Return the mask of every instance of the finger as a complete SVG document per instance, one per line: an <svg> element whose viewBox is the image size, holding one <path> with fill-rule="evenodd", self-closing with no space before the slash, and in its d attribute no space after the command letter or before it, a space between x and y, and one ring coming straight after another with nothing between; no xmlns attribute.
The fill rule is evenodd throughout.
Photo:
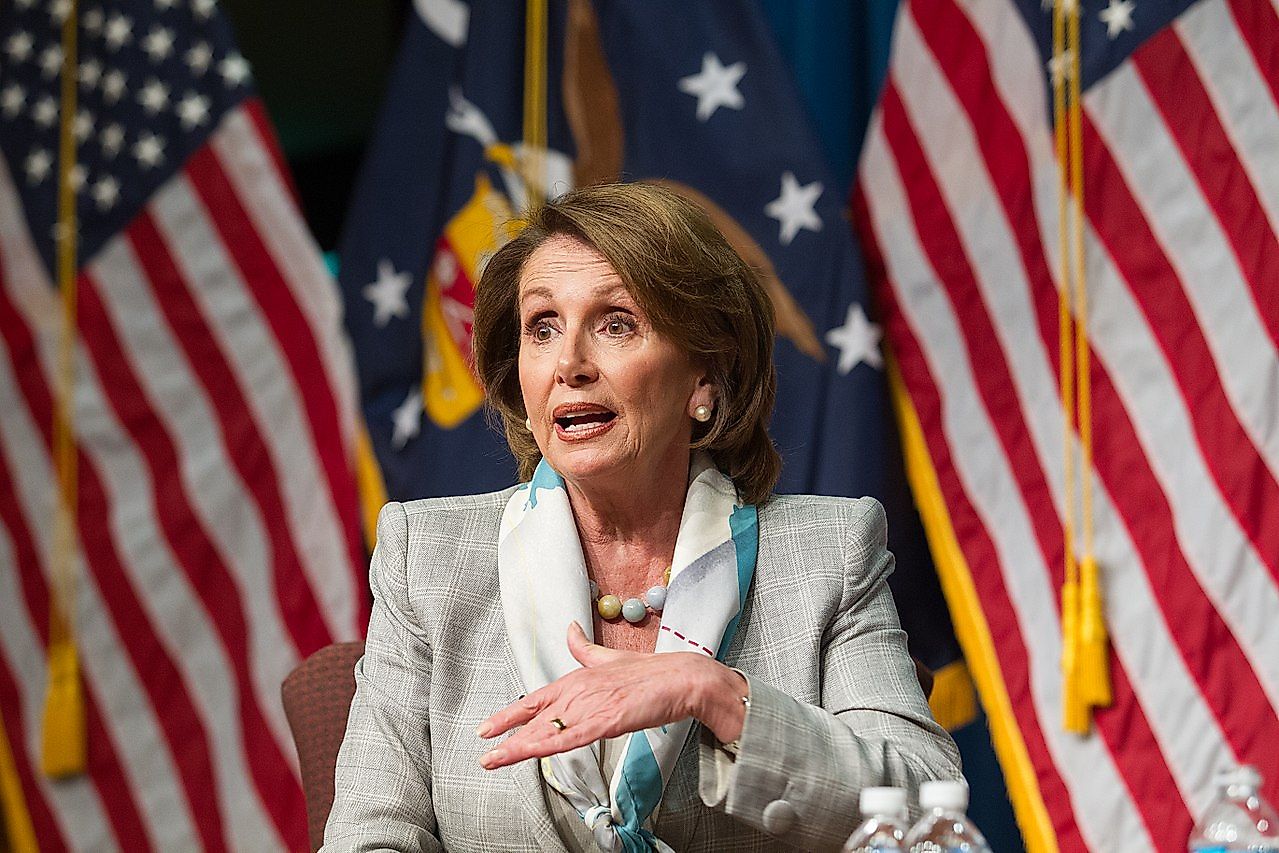
<svg viewBox="0 0 1279 853"><path fill-rule="evenodd" d="M500 710L481 723L475 731L480 738L491 738L501 734L516 726L523 725L533 718L553 699L558 691L552 690L552 684L524 696Z"/></svg>
<svg viewBox="0 0 1279 853"><path fill-rule="evenodd" d="M598 727L584 723L569 724L565 729L559 730L550 722L551 716L543 715L480 758L481 766L489 770L518 763L531 758L541 758L569 751L599 740L603 734Z"/></svg>
<svg viewBox="0 0 1279 853"><path fill-rule="evenodd" d="M568 632L568 645L570 652L577 661L587 668L597 666L617 659L626 653L593 643L586 637L582 627L574 620L570 625Z"/></svg>

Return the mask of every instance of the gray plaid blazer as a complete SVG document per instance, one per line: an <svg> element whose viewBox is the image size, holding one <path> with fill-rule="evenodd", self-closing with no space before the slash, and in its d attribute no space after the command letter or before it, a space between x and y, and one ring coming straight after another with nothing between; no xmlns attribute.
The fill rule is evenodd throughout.
<svg viewBox="0 0 1279 853"><path fill-rule="evenodd" d="M715 746L710 735L695 725L665 791L655 832L679 851L837 850L857 823L859 789L892 783L913 790L927 779L959 777L959 756L952 740L932 719L915 674L886 579L892 568L883 510L875 500L777 495L759 509L760 548L754 580L726 662L747 675L751 704L735 762ZM371 578L374 601L365 654L355 669L357 688L336 769L334 802L325 832L325 851L533 851L566 849L553 827L536 761L487 772L477 762L487 746L474 732L481 721L525 692L506 633L498 585L497 532L507 492L387 504L380 514Z"/></svg>

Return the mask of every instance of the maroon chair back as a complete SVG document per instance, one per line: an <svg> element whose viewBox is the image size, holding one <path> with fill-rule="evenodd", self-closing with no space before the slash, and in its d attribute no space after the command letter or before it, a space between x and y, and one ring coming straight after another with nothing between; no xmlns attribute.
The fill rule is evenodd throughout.
<svg viewBox="0 0 1279 853"><path fill-rule="evenodd" d="M281 688L283 704L297 750L307 813L309 837L312 852L322 845L325 824L334 799L334 774L337 755L344 735L351 701L355 691L354 664L364 653L364 642L356 641L329 645L315 652L298 666L284 681Z"/></svg>

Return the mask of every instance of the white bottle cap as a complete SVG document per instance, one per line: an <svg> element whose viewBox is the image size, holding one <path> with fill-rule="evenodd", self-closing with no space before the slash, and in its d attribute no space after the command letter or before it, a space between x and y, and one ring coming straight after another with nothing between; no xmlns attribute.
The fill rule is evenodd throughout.
<svg viewBox="0 0 1279 853"><path fill-rule="evenodd" d="M868 787L861 790L859 803L861 812L864 817L875 815L891 816L904 818L907 813L907 798L905 790L897 787Z"/></svg>
<svg viewBox="0 0 1279 853"><path fill-rule="evenodd" d="M1218 772L1215 779L1218 788L1232 788L1236 787L1256 790L1260 788L1262 781L1262 777L1260 773L1255 767L1248 765L1241 766Z"/></svg>
<svg viewBox="0 0 1279 853"><path fill-rule="evenodd" d="M919 799L921 808L927 811L938 808L953 811L962 812L966 810L969 799L969 792L968 787L963 781L947 780L938 780L923 783L920 788Z"/></svg>

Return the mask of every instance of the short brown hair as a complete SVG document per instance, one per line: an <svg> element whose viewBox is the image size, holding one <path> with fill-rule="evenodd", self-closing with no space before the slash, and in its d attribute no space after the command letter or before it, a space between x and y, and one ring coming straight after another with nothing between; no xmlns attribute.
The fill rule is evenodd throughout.
<svg viewBox="0 0 1279 853"><path fill-rule="evenodd" d="M770 494L780 475L781 460L766 430L775 403L776 381L773 359L774 321L772 302L755 272L746 264L699 206L670 190L650 183L598 184L573 191L528 213L521 232L488 260L476 290L473 330L476 369L490 402L501 418L508 443L518 461L522 480L530 478L542 456L525 424L526 415L518 375L520 336L518 303L522 269L536 249L556 235L571 236L594 249L607 260L655 327L705 369L718 390L715 412L707 424L694 423L692 449L708 449L720 470L733 479L743 501L759 504Z"/></svg>

